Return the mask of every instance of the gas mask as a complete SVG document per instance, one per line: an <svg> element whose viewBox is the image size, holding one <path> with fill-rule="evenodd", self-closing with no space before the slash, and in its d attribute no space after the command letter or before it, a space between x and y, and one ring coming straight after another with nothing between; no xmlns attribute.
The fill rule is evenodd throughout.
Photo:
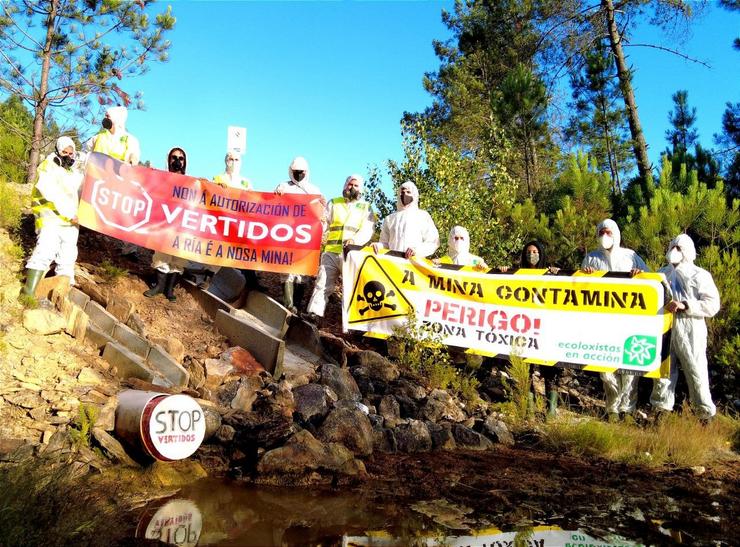
<svg viewBox="0 0 740 547"><path fill-rule="evenodd" d="M107 130L108 130L112 129L113 125L113 123L110 118L105 117L102 121L102 127Z"/></svg>
<svg viewBox="0 0 740 547"><path fill-rule="evenodd" d="M606 234L604 234L600 236L600 243L603 249L608 250L612 248L614 244L614 240L613 236Z"/></svg>
<svg viewBox="0 0 740 547"><path fill-rule="evenodd" d="M535 251L527 251L526 254L526 260L528 264L532 266L536 266L539 262L540 258L539 252Z"/></svg>
<svg viewBox="0 0 740 547"><path fill-rule="evenodd" d="M293 170L293 179L294 179L296 183L301 182L305 177L305 171L299 170Z"/></svg>
<svg viewBox="0 0 740 547"><path fill-rule="evenodd" d="M60 155L56 153L56 157L54 158L54 162L58 165L68 170L74 165L75 159L74 157Z"/></svg>
<svg viewBox="0 0 740 547"><path fill-rule="evenodd" d="M343 197L351 201L354 201L358 199L360 195L360 193L357 189L353 188L346 188L343 192Z"/></svg>
<svg viewBox="0 0 740 547"><path fill-rule="evenodd" d="M411 195L405 194L400 196L401 202L404 206L406 206L410 204L413 200L413 196Z"/></svg>
<svg viewBox="0 0 740 547"><path fill-rule="evenodd" d="M668 252L667 258L670 263L675 266L679 264L683 259L683 253L674 247Z"/></svg>
<svg viewBox="0 0 740 547"><path fill-rule="evenodd" d="M178 156L176 157L171 156L169 162L169 171L174 173L185 174L185 159Z"/></svg>

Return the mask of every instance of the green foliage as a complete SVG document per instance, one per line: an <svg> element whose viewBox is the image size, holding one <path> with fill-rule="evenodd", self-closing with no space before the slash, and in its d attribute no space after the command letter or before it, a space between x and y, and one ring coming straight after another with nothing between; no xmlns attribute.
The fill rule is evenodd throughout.
<svg viewBox="0 0 740 547"><path fill-rule="evenodd" d="M0 175L0 228L13 232L18 230L20 226L22 214L22 203L17 190L14 188L12 183L8 183L2 175Z"/></svg>
<svg viewBox="0 0 740 547"><path fill-rule="evenodd" d="M36 297L32 295L29 295L22 293L18 297L18 301L23 308L28 309L35 309L39 307L39 303Z"/></svg>
<svg viewBox="0 0 740 547"><path fill-rule="evenodd" d="M528 417L531 383L531 366L527 363L519 355L513 354L510 357L511 366L508 371L510 378L508 384L515 416L519 420L523 420Z"/></svg>
<svg viewBox="0 0 740 547"><path fill-rule="evenodd" d="M7 100L0 104L0 178L17 183L24 182L26 173L31 130L33 122L33 118L18 96L12 94Z"/></svg>
<svg viewBox="0 0 740 547"><path fill-rule="evenodd" d="M99 275L103 278L108 282L112 282L120 278L128 275L128 270L119 267L115 265L108 259L104 259L100 264L99 269Z"/></svg>
<svg viewBox="0 0 740 547"><path fill-rule="evenodd" d="M91 435L99 414L99 409L92 405L80 404L78 410L78 414L75 421L69 431L70 436L77 447L90 447L91 443Z"/></svg>

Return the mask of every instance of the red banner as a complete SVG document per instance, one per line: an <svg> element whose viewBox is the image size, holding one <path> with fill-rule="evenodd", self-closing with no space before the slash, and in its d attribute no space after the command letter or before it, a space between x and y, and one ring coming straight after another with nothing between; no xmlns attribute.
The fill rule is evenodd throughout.
<svg viewBox="0 0 740 547"><path fill-rule="evenodd" d="M201 179L123 163L103 154L94 153L89 156L78 214L80 224L94 230L140 246L202 263L267 271L315 275L318 267L322 236L321 219L323 208L318 195L277 194L225 188Z"/></svg>

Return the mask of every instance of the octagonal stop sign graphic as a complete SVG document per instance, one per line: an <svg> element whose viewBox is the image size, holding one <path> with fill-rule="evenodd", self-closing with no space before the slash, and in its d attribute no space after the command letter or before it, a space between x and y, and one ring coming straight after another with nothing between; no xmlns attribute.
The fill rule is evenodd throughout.
<svg viewBox="0 0 740 547"><path fill-rule="evenodd" d="M91 197L93 207L101 221L107 225L127 232L131 232L148 223L151 215L153 200L138 181L126 180L117 175L113 175L108 179L99 179L94 182Z"/></svg>

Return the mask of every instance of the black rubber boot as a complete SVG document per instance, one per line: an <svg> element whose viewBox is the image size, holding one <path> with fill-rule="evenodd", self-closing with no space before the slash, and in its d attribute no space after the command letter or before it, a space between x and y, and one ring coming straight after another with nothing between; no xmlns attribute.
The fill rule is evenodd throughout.
<svg viewBox="0 0 740 547"><path fill-rule="evenodd" d="M170 273L166 275L165 287L164 290L164 295L168 300L172 302L176 301L176 297L174 293L174 289L179 279L180 275L179 273Z"/></svg>
<svg viewBox="0 0 740 547"><path fill-rule="evenodd" d="M547 414L548 418L553 418L557 415L558 397L558 393L555 389L548 392L548 410Z"/></svg>
<svg viewBox="0 0 740 547"><path fill-rule="evenodd" d="M167 274L166 274L158 270L156 271L157 277L157 281L155 285L151 288L143 293L143 295L150 298L155 296L164 292L166 283Z"/></svg>
<svg viewBox="0 0 740 547"><path fill-rule="evenodd" d="M22 294L29 296L34 296L37 285L44 276L45 271L41 270L28 269L26 281L23 289Z"/></svg>

